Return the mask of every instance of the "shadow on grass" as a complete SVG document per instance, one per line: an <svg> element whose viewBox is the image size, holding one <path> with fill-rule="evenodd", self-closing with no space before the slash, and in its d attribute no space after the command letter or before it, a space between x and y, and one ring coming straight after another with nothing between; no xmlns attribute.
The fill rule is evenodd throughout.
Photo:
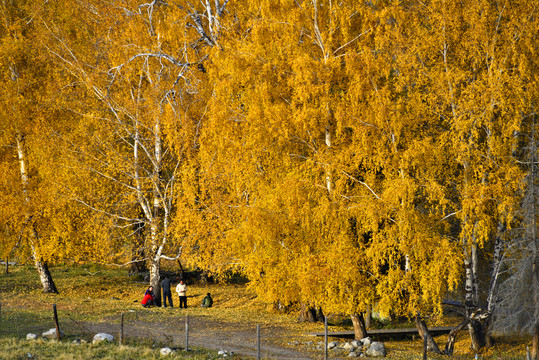
<svg viewBox="0 0 539 360"><path fill-rule="evenodd" d="M34 333L39 335L48 330L55 327L54 322L52 317L46 317L42 315L30 312L23 312L19 311L15 312L3 309L0 315L0 338L13 337L25 337L29 333Z"/></svg>

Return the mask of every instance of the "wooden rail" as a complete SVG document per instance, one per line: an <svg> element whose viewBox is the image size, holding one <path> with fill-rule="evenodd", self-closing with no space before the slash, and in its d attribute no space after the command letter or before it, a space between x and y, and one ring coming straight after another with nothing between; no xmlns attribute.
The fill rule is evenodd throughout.
<svg viewBox="0 0 539 360"><path fill-rule="evenodd" d="M415 328L394 328L392 329L379 329L367 330L367 336L375 338L377 337L418 335L418 330ZM454 327L433 327L428 329L432 336L436 336L444 334L448 334ZM345 338L354 338L354 331L340 331L338 332L329 332L328 336L332 337ZM313 336L324 336L324 332L318 332L307 334Z"/></svg>

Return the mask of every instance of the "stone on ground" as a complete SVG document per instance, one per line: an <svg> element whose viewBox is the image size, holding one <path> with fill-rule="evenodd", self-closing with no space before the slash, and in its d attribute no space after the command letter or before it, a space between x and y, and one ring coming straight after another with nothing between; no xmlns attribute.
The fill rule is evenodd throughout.
<svg viewBox="0 0 539 360"><path fill-rule="evenodd" d="M99 333L95 335L93 339L93 343L99 343L103 341L112 342L114 341L114 336L111 335L106 333Z"/></svg>

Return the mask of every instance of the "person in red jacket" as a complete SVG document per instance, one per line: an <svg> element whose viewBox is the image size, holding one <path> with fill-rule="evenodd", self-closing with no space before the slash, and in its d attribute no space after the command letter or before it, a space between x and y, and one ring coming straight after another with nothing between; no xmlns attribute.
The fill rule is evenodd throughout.
<svg viewBox="0 0 539 360"><path fill-rule="evenodd" d="M155 305L155 296L153 292L153 286L149 286L145 293L142 301L141 302L142 306L145 307L149 307L153 305Z"/></svg>

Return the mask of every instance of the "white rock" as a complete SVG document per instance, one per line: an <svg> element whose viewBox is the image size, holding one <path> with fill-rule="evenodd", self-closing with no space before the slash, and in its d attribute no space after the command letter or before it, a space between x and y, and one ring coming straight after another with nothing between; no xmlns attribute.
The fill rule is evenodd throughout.
<svg viewBox="0 0 539 360"><path fill-rule="evenodd" d="M221 351L218 351L218 355L225 355L226 353L227 352L223 350L219 350Z"/></svg>
<svg viewBox="0 0 539 360"><path fill-rule="evenodd" d="M355 348L354 347L350 342L346 342L343 346L343 349L347 350L351 350Z"/></svg>
<svg viewBox="0 0 539 360"><path fill-rule="evenodd" d="M361 352L355 351L351 352L350 352L348 356L349 357L359 357L361 354Z"/></svg>
<svg viewBox="0 0 539 360"><path fill-rule="evenodd" d="M328 349L332 349L336 347L337 347L338 343L334 341L333 341L329 343L328 343L327 347Z"/></svg>
<svg viewBox="0 0 539 360"><path fill-rule="evenodd" d="M26 339L29 340L35 340L37 339L37 335L32 333L28 333L30 334L27 334Z"/></svg>
<svg viewBox="0 0 539 360"><path fill-rule="evenodd" d="M385 357L386 354L386 350L384 344L380 342L372 342L369 348L366 352L366 355L375 357L380 356Z"/></svg>
<svg viewBox="0 0 539 360"><path fill-rule="evenodd" d="M94 344L97 343L104 341L113 342L114 340L114 336L104 333L99 333L94 336L93 341Z"/></svg>
<svg viewBox="0 0 539 360"><path fill-rule="evenodd" d="M162 348L160 351L160 354L163 356L167 356L171 354L172 353L172 349L171 349L167 347L166 348Z"/></svg>
<svg viewBox="0 0 539 360"><path fill-rule="evenodd" d="M359 341L364 345L362 346L369 346L371 343L371 339L368 337L364 338Z"/></svg>
<svg viewBox="0 0 539 360"><path fill-rule="evenodd" d="M51 328L51 329L43 333L42 332L42 337L47 339L51 339L52 340L57 339L57 335L56 328ZM64 334L63 331L60 330L60 338L65 335Z"/></svg>
<svg viewBox="0 0 539 360"><path fill-rule="evenodd" d="M355 348L357 348L363 346L362 342L358 340L353 340L352 342L351 340L351 345Z"/></svg>

